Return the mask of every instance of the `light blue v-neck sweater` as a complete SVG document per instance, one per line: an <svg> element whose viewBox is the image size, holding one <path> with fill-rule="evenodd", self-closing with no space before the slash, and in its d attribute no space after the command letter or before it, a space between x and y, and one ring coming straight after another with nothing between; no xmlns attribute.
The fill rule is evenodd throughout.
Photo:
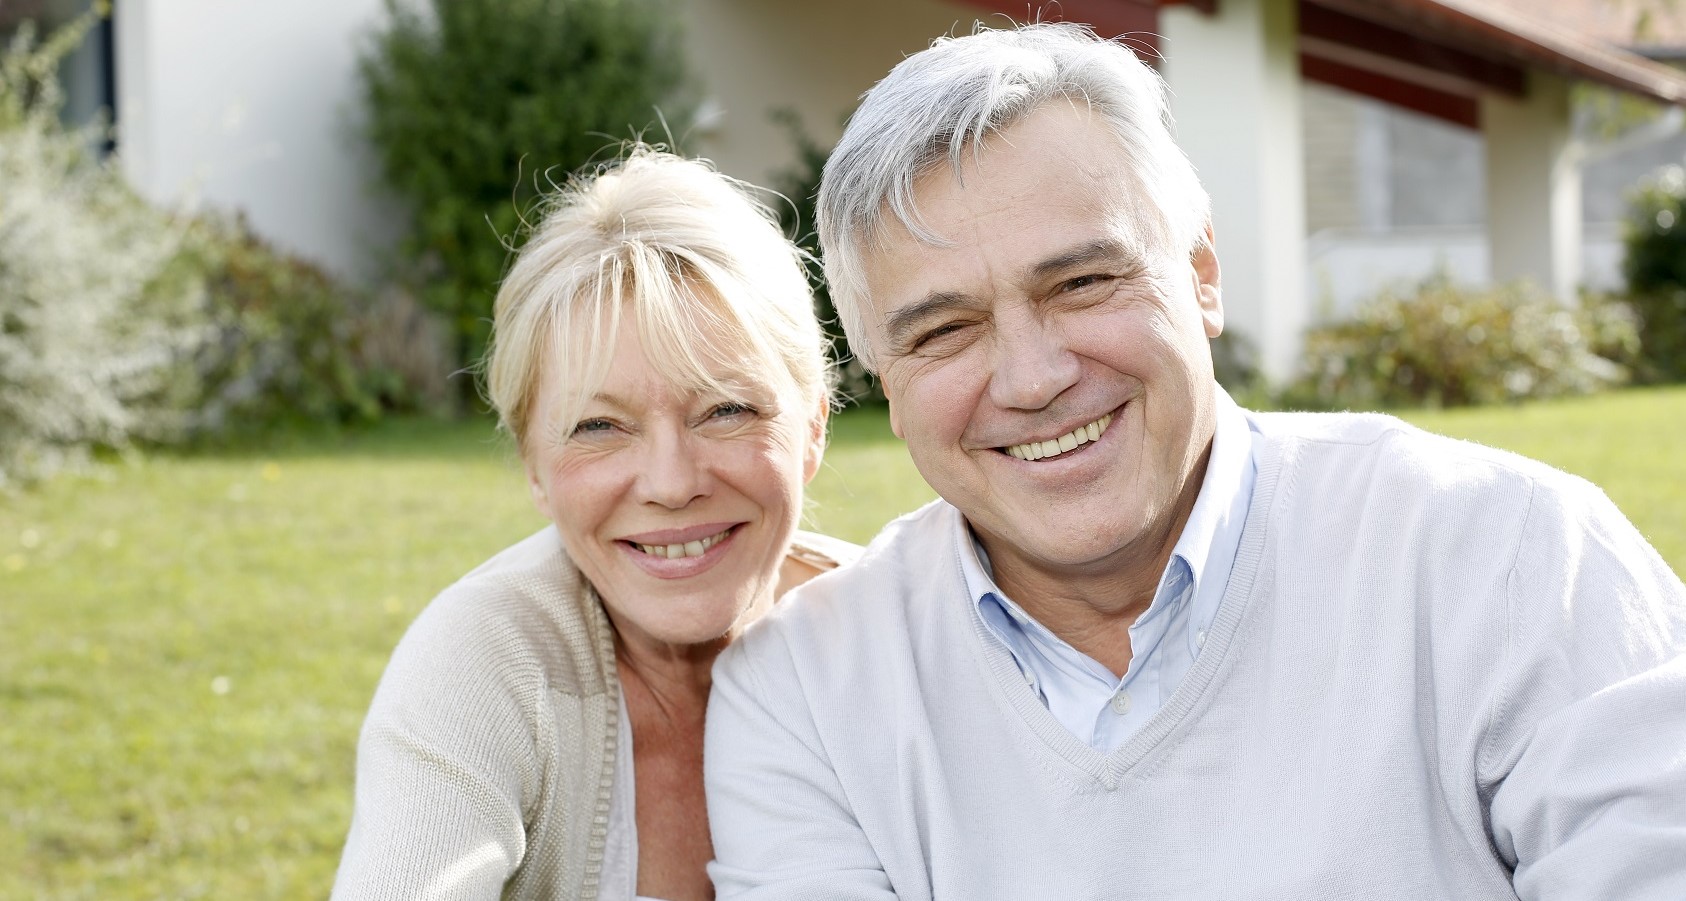
<svg viewBox="0 0 1686 901"><path fill-rule="evenodd" d="M1259 470L1255 494L1228 589L1200 655L1182 684L1143 729L1110 755L1078 742L1039 702L965 593L957 553L956 510L940 501L891 525L857 564L812 581L722 655L716 666L705 763L720 898L1081 899L1686 899L1686 588L1597 488L1532 461L1432 436L1383 416L1256 414Z"/></svg>

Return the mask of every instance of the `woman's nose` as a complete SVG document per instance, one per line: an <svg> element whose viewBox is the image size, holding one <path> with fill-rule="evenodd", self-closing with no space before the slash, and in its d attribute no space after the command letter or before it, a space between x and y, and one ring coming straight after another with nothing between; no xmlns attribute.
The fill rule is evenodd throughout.
<svg viewBox="0 0 1686 901"><path fill-rule="evenodd" d="M638 478L643 501L672 509L680 509L708 493L709 477L696 448L688 436L677 431L662 430L650 435Z"/></svg>

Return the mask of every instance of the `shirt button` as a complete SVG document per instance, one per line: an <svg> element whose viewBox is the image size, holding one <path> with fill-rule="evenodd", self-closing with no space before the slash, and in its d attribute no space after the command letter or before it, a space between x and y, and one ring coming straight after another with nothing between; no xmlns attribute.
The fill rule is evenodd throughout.
<svg viewBox="0 0 1686 901"><path fill-rule="evenodd" d="M1112 697L1110 705L1114 712L1119 715L1127 715L1131 706L1131 700L1127 691L1121 690Z"/></svg>
<svg viewBox="0 0 1686 901"><path fill-rule="evenodd" d="M1198 630L1195 638L1196 644L1198 648L1203 648L1206 638L1206 634L1205 630Z"/></svg>

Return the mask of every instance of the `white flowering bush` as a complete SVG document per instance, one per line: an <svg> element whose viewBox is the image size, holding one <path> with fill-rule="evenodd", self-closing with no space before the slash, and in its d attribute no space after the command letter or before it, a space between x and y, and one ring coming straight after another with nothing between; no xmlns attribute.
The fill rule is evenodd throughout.
<svg viewBox="0 0 1686 901"><path fill-rule="evenodd" d="M203 303L193 277L174 271L184 228L135 196L111 165L90 152L95 132L65 129L57 119L61 98L54 73L58 61L93 21L86 17L37 45L28 22L0 55L0 486L36 479L85 456L94 447L122 447L137 438L164 437L180 424L181 397L193 389L180 383L180 364L203 340Z"/></svg>

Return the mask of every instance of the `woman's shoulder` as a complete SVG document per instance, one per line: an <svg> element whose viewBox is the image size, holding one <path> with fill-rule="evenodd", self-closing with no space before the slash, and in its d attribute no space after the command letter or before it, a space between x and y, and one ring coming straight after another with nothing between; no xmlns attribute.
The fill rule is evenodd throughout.
<svg viewBox="0 0 1686 901"><path fill-rule="evenodd" d="M799 530L793 539L787 555L822 571L829 571L854 562L860 557L864 549L860 546L846 540L819 533Z"/></svg>
<svg viewBox="0 0 1686 901"><path fill-rule="evenodd" d="M441 592L412 623L394 653L388 669L405 671L436 688L439 681L502 684L524 695L539 685L578 695L607 692L608 662L612 660L612 636L592 592L566 554L553 527L548 527L500 552Z"/></svg>

